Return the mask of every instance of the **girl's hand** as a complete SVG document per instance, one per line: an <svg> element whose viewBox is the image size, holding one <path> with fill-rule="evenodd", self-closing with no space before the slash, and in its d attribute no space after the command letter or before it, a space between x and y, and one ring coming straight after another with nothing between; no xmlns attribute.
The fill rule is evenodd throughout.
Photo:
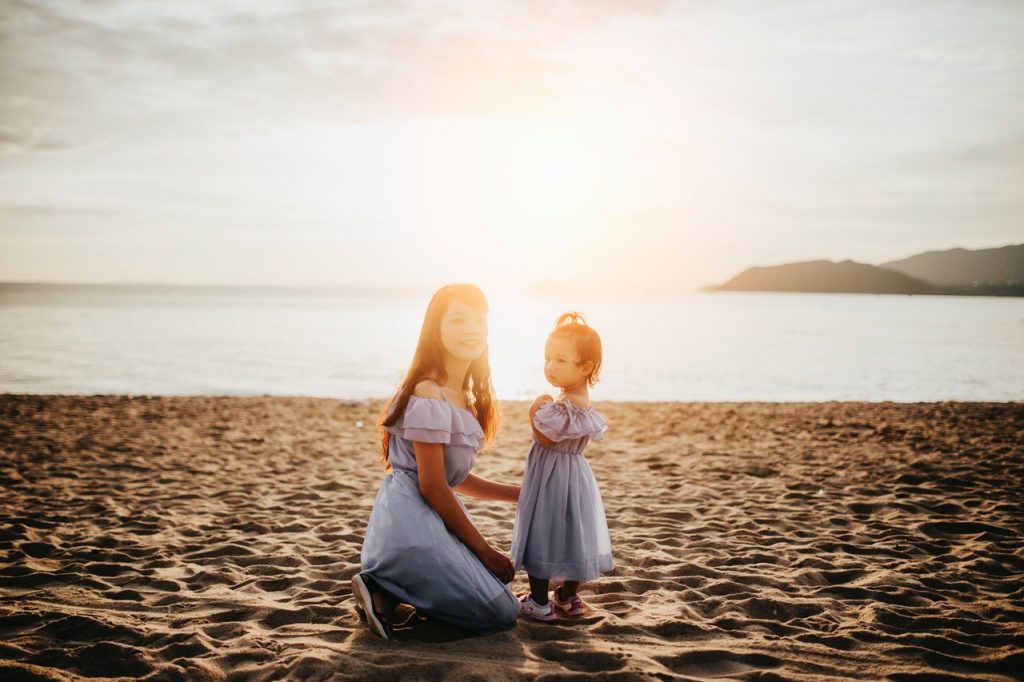
<svg viewBox="0 0 1024 682"><path fill-rule="evenodd" d="M480 558L485 567L500 580L507 585L513 580L515 573L514 567L508 557L490 547L489 547Z"/></svg>
<svg viewBox="0 0 1024 682"><path fill-rule="evenodd" d="M541 407L549 403L554 402L552 396L544 394L535 399L529 410L529 420L534 440L545 445L552 445L551 441L538 431L534 422L534 418Z"/></svg>
<svg viewBox="0 0 1024 682"><path fill-rule="evenodd" d="M536 398L531 405L530 410L531 414L538 409L544 405L554 400L552 396L545 394Z"/></svg>

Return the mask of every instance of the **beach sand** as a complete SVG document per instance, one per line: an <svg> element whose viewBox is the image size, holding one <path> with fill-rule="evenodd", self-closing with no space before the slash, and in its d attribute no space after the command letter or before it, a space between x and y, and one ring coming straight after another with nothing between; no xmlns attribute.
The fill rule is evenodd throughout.
<svg viewBox="0 0 1024 682"><path fill-rule="evenodd" d="M1021 679L1024 672L1024 404L773 404L597 403L609 423L608 437L587 450L604 495L616 562L615 573L585 586L590 615L551 624L524 621L498 635L475 638L406 610L397 643L375 638L357 618L348 582L358 568L362 536L380 479L374 425L381 403L279 398L147 398L2 395L0 404L0 679L146 678L151 679L568 679L603 671L609 679ZM475 472L505 482L519 482L529 442L525 403L503 403L505 422L496 448L479 456ZM467 500L484 537L507 552L514 515L511 504ZM512 587L525 591L526 577L521 572Z"/></svg>

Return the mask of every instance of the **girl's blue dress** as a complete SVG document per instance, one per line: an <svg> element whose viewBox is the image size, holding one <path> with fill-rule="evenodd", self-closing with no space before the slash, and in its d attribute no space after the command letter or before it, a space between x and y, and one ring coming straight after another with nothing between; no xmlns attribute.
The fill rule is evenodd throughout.
<svg viewBox="0 0 1024 682"><path fill-rule="evenodd" d="M362 574L369 576L401 601L441 620L481 633L488 633L506 629L513 625L519 613L520 605L512 591L492 574L458 537L448 530L440 516L426 503L420 492L413 441L444 444L445 471L448 484L454 488L465 480L484 441L483 431L472 412L443 400L410 396L404 415L390 428L389 459L392 469L380 487L368 524L361 554Z"/></svg>
<svg viewBox="0 0 1024 682"><path fill-rule="evenodd" d="M613 568L610 538L599 488L590 466L582 454L589 440L601 440L606 429L605 419L592 408L582 408L565 399L544 404L534 415L534 424L538 431L554 442L550 447L534 441L528 457L518 505L511 550L512 560L516 568L524 567L529 575L540 579L591 580Z"/></svg>

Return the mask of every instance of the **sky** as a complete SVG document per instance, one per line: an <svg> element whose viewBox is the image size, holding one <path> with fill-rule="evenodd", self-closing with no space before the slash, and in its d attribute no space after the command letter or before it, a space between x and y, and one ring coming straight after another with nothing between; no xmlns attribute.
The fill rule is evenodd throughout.
<svg viewBox="0 0 1024 682"><path fill-rule="evenodd" d="M5 0L0 7L0 281L36 281L421 288L453 281L554 290L683 292L725 280L748 266L823 258L878 263L934 249L992 247L1024 240L1024 4L1015 0L871 0L486 2L107 1Z"/></svg>

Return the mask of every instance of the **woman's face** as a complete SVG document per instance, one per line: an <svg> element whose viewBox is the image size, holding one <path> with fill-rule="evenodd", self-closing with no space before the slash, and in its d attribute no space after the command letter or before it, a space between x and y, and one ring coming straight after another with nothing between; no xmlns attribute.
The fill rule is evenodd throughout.
<svg viewBox="0 0 1024 682"><path fill-rule="evenodd" d="M440 332L442 343L447 353L460 360L473 361L480 357L485 352L488 331L487 320L487 313L459 300L453 300L441 319Z"/></svg>

